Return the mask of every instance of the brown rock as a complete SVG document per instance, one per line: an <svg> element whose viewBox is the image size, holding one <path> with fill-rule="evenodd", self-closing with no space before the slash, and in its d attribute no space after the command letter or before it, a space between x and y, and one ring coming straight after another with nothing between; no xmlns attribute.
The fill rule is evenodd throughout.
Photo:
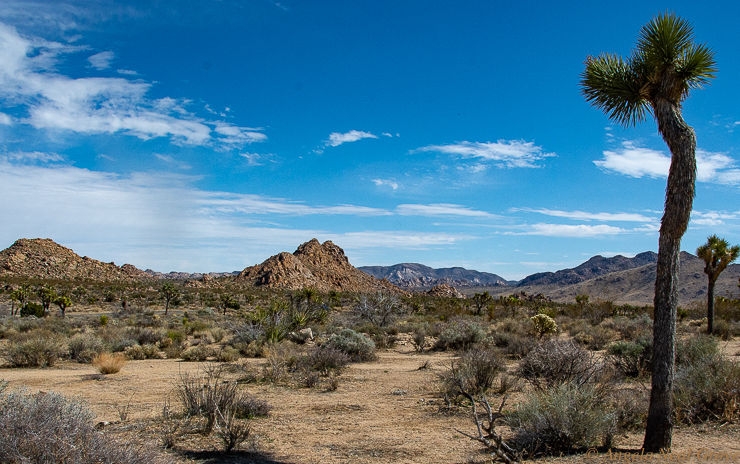
<svg viewBox="0 0 740 464"><path fill-rule="evenodd" d="M129 263L119 267L112 263L106 263L85 257L81 257L71 250L56 243L50 239L19 239L7 249L0 251L0 276L8 276L41 279L78 280L111 281L123 280L127 281L144 279L148 276Z"/></svg>
<svg viewBox="0 0 740 464"><path fill-rule="evenodd" d="M454 298L465 298L465 296L460 293L453 287L449 285L445 284L441 284L433 287L426 293L431 296L443 297Z"/></svg>
<svg viewBox="0 0 740 464"><path fill-rule="evenodd" d="M246 268L238 276L236 280L250 285L295 290L307 287L313 287L322 292L332 291L371 292L382 290L401 291L388 282L378 280L352 266L341 248L329 241L322 244L315 238L303 244L292 254L285 252L272 256L261 264Z"/></svg>

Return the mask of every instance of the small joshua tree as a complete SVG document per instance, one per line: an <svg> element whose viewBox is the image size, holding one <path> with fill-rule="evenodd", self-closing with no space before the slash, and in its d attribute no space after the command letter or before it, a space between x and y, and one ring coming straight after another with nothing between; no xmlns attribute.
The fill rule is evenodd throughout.
<svg viewBox="0 0 740 464"><path fill-rule="evenodd" d="M538 314L529 319L533 322L534 330L538 337L541 338L546 335L552 334L557 332L557 325L553 319L549 316L545 314Z"/></svg>
<svg viewBox="0 0 740 464"><path fill-rule="evenodd" d="M165 303L165 315L167 315L170 303L175 301L179 297L180 293L176 286L170 282L165 282L162 287L160 291L160 296L164 299Z"/></svg>
<svg viewBox="0 0 740 464"><path fill-rule="evenodd" d="M729 264L736 260L740 254L740 246L734 246L730 247L728 242L724 239L720 239L717 235L713 235L708 238L706 243L697 248L697 256L705 261L704 273L708 275L707 308L707 333L712 335L713 331L714 307L714 290L715 284L719 276Z"/></svg>

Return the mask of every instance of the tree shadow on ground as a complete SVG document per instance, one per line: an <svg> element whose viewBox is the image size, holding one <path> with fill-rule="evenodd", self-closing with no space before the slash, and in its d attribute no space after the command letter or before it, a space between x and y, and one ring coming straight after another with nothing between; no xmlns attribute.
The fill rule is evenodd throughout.
<svg viewBox="0 0 740 464"><path fill-rule="evenodd" d="M184 451L177 453L181 456L198 462L202 464L295 464L295 462L276 458L268 454L249 451L233 451L228 453L217 451Z"/></svg>

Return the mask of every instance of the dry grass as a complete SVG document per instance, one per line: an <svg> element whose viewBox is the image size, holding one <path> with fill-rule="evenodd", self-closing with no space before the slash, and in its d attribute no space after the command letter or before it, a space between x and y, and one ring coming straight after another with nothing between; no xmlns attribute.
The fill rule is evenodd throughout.
<svg viewBox="0 0 740 464"><path fill-rule="evenodd" d="M101 374L112 374L120 372L123 367L126 363L126 358L124 355L120 354L101 353L92 360L92 365L98 369Z"/></svg>

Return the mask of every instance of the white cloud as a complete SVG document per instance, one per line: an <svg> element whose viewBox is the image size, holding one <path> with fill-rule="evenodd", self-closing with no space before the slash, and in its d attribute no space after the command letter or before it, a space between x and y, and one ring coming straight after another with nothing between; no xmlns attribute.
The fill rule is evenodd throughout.
<svg viewBox="0 0 740 464"><path fill-rule="evenodd" d="M464 141L455 144L443 145L433 145L420 148L414 151L431 151L460 156L464 158L479 158L483 160L490 161L499 166L508 168L521 167L538 167L536 162L548 157L557 156L553 153L546 153L541 147L534 145L534 142L526 142L522 140L500 140L495 143L489 142L485 143Z"/></svg>
<svg viewBox="0 0 740 464"><path fill-rule="evenodd" d="M184 162L179 161L168 155L158 154L155 153L155 157L168 164L173 165L181 169L192 169L192 166Z"/></svg>
<svg viewBox="0 0 740 464"><path fill-rule="evenodd" d="M539 209L519 208L512 208L511 211L523 211L543 214L549 216L583 220L588 220L626 222L652 222L658 219L649 217L640 214L628 213L591 213L579 211L568 211L552 210L543 208Z"/></svg>
<svg viewBox="0 0 740 464"><path fill-rule="evenodd" d="M24 163L25 162L37 162L42 163L59 162L64 160L63 156L56 153L34 152L15 152L7 154L7 158L12 161Z"/></svg>
<svg viewBox="0 0 740 464"><path fill-rule="evenodd" d="M280 251L290 250L313 237L333 241L346 249L395 248L400 249L451 246L477 237L465 234L407 231L353 231L334 233L316 229L261 226L260 214L280 214L298 216L307 214L390 215L390 211L353 205L315 206L265 196L205 191L191 187L198 177L158 173L135 173L127 176L78 168L68 165L43 166L11 162L6 158L0 158L0 181L4 201L0 202L0 217L24 217L24 221L8 221L0 230L0 243L11 243L19 237L49 237L76 251L105 261L130 262L142 268L150 267L158 270L215 271L242 269Z"/></svg>
<svg viewBox="0 0 740 464"><path fill-rule="evenodd" d="M396 190L398 189L399 185L398 183L392 180L382 179L372 179L372 182L377 186L389 186L391 189Z"/></svg>
<svg viewBox="0 0 740 464"><path fill-rule="evenodd" d="M740 219L740 214L716 211L711 211L703 212L694 210L691 214L691 225L705 225L709 226L724 225L726 220L733 220Z"/></svg>
<svg viewBox="0 0 740 464"><path fill-rule="evenodd" d="M400 215L409 216L461 216L474 217L497 218L498 216L482 211L474 210L461 205L451 204L431 204L427 205L413 204L403 204L396 207L395 212Z"/></svg>
<svg viewBox="0 0 740 464"><path fill-rule="evenodd" d="M591 237L603 235L615 235L627 232L625 229L606 225L572 225L556 224L538 223L526 227L532 229L525 232L512 234L517 235L536 235L558 237Z"/></svg>
<svg viewBox="0 0 740 464"><path fill-rule="evenodd" d="M383 132L382 135L388 137L393 137L393 135L389 133L385 132Z"/></svg>
<svg viewBox="0 0 740 464"><path fill-rule="evenodd" d="M671 158L663 152L635 146L633 142L625 141L622 148L614 151L603 151L604 158L593 162L600 168L606 171L610 171L636 178L646 177L657 178L667 177L670 168ZM723 153L714 153L699 149L696 151L697 169L697 180L703 182L725 184L740 184L740 172L734 159Z"/></svg>
<svg viewBox="0 0 740 464"><path fill-rule="evenodd" d="M377 136L371 133L356 130L352 130L346 133L342 133L334 132L329 135L329 139L326 143L326 146L330 146L335 147L347 142L354 142L360 140L364 138L378 138Z"/></svg>
<svg viewBox="0 0 740 464"><path fill-rule="evenodd" d="M145 139L160 137L170 137L179 143L210 146L229 149L255 142L265 141L267 137L257 129L239 127L220 121L207 121L187 111L185 107L189 102L166 98L151 100L145 97L152 84L141 81L132 81L122 78L71 78L55 72L55 67L62 54L78 52L85 48L46 41L37 37L24 38L12 27L0 23L0 102L26 108L29 116L19 121L40 129L63 130L85 134L122 133ZM104 59L94 59L93 64L104 66Z"/></svg>
<svg viewBox="0 0 740 464"><path fill-rule="evenodd" d="M139 74L138 72L131 70L121 69L117 69L116 72L123 75L138 76Z"/></svg>
<svg viewBox="0 0 740 464"><path fill-rule="evenodd" d="M247 166L263 166L266 162L277 163L278 157L271 153L264 154L256 153L240 153L239 155L247 160Z"/></svg>
<svg viewBox="0 0 740 464"><path fill-rule="evenodd" d="M90 66L98 70L102 70L106 69L110 67L110 63L115 57L114 52L110 51L105 51L88 57L88 62L92 65Z"/></svg>
<svg viewBox="0 0 740 464"><path fill-rule="evenodd" d="M0 112L0 125L10 125L12 124L12 120L10 116L7 114Z"/></svg>

